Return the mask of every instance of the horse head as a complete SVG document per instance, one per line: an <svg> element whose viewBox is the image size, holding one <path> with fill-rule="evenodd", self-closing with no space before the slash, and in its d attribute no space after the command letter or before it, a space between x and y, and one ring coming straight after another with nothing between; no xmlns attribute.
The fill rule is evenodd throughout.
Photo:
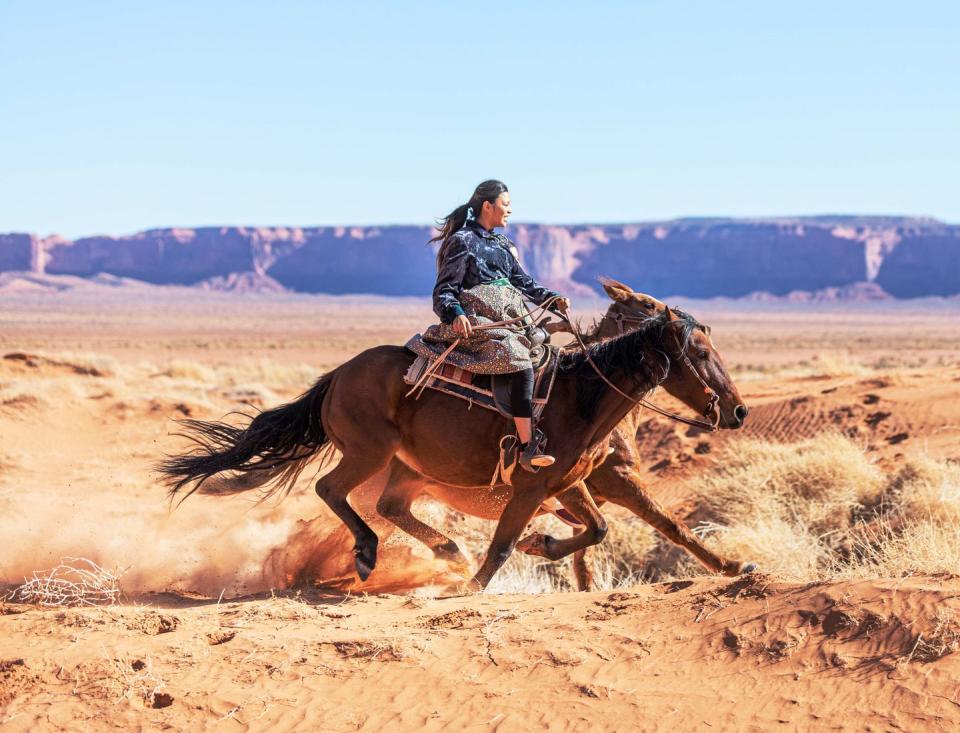
<svg viewBox="0 0 960 733"><path fill-rule="evenodd" d="M601 285L613 302L599 324L597 338L608 338L617 336L642 326L659 317L665 317L674 335L670 339L670 368L661 385L667 392L695 411L718 422L718 427L732 429L741 427L748 412L710 336L710 328L700 323L684 312L670 308L664 303L651 295L633 291L629 286L610 278L600 278Z"/></svg>
<svg viewBox="0 0 960 733"><path fill-rule="evenodd" d="M671 363L666 377L661 384L670 394L709 419L716 421L717 427L727 429L737 429L742 427L748 411L711 338L710 327L700 323L690 315L682 311L664 306L664 316L666 323L664 342Z"/></svg>

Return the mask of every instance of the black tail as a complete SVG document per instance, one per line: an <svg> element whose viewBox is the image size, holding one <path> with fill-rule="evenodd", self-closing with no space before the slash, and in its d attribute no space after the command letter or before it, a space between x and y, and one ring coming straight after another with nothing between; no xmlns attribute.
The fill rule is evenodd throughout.
<svg viewBox="0 0 960 733"><path fill-rule="evenodd" d="M320 378L312 388L290 403L257 414L245 428L222 423L188 419L177 421L188 429L183 435L196 442L197 448L190 453L171 457L159 463L156 468L169 486L171 499L187 488L180 502L195 492L217 494L236 493L269 483L274 484L268 493L284 490L289 491L305 465L323 449L325 463L332 455L333 451L322 426L320 409L333 375L333 371ZM204 482L222 472L239 472L240 476L220 483L209 492L204 492Z"/></svg>

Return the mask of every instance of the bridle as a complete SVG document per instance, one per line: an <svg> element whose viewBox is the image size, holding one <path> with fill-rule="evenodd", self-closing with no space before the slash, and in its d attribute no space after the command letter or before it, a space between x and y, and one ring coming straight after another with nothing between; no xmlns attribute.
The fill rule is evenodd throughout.
<svg viewBox="0 0 960 733"><path fill-rule="evenodd" d="M618 335L622 335L628 332L626 325L628 323L639 325L646 323L649 319L648 317L636 317L627 315L618 311L611 314L609 313L605 314L602 320L610 319L617 325Z"/></svg>
<svg viewBox="0 0 960 733"><path fill-rule="evenodd" d="M679 359L690 371L699 382L708 396L708 403L703 412L703 416L713 422L684 417L660 407L642 397L634 398L622 390L606 377L590 356L588 348L584 342L578 328L564 314L559 315L568 324L586 360L602 380L610 387L626 399L672 420L710 432L719 430L720 412L718 408L719 396L705 381L684 351L679 354ZM624 322L646 323L649 318L630 317L617 312L614 320L618 324L619 336L627 332L623 327Z"/></svg>

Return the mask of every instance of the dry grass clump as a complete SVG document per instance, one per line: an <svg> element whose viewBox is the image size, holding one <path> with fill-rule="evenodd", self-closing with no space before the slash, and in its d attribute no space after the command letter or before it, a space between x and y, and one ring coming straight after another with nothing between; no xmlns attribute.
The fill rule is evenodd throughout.
<svg viewBox="0 0 960 733"><path fill-rule="evenodd" d="M815 355L810 359L780 363L737 363L732 366L731 372L739 382L775 376L785 378L838 377L850 377L867 376L879 367L864 361L848 351L824 351Z"/></svg>
<svg viewBox="0 0 960 733"><path fill-rule="evenodd" d="M18 601L48 607L94 606L113 605L118 601L121 593L119 582L122 573L108 570L85 558L63 558L60 564L50 570L34 571L33 575L11 593L11 598Z"/></svg>
<svg viewBox="0 0 960 733"><path fill-rule="evenodd" d="M852 533L852 552L849 557L837 558L825 575L846 578L889 576L897 577L918 573L947 573L960 575L960 523L955 522L917 521L897 522L894 515L886 515L871 523L858 526Z"/></svg>
<svg viewBox="0 0 960 733"><path fill-rule="evenodd" d="M932 662L960 650L960 627L952 612L948 609L942 608L937 611L933 628L928 632L919 634L911 654L912 659L922 662Z"/></svg>
<svg viewBox="0 0 960 733"><path fill-rule="evenodd" d="M159 367L149 366L150 376L154 378L165 378L182 387L200 387L208 389L216 387L226 391L244 390L250 388L260 392L265 399L279 399L270 389L293 389L303 391L310 387L323 372L319 368L305 364L284 364L265 359L226 364L222 363L211 365L189 360L172 360Z"/></svg>
<svg viewBox="0 0 960 733"><path fill-rule="evenodd" d="M960 465L923 456L910 460L895 474L885 476L851 440L838 435L826 434L814 439L790 445L755 443L737 445L727 456L723 466L703 478L702 510L695 530L714 550L731 557L759 562L763 569L809 580L837 577L900 576L916 572L960 572Z"/></svg>
<svg viewBox="0 0 960 733"><path fill-rule="evenodd" d="M808 364L801 362L801 366L806 366L813 376L863 376L870 373L869 367L848 351L830 351L817 353Z"/></svg>
<svg viewBox="0 0 960 733"><path fill-rule="evenodd" d="M408 653L402 644L398 640L382 639L374 640L365 639L361 640L326 642L322 643L332 645L341 657L351 659L386 661L401 661L407 657Z"/></svg>
<svg viewBox="0 0 960 733"><path fill-rule="evenodd" d="M212 368L197 362L185 360L172 360L152 376L160 376L172 379L204 384L211 384L217 381L215 372Z"/></svg>
<svg viewBox="0 0 960 733"><path fill-rule="evenodd" d="M154 671L151 657L147 656L145 660L123 656L119 658L110 658L99 661L81 664L73 672L73 694L97 697L106 697L116 702L127 700L131 702L138 702L149 708L161 708L169 706L173 701L173 697L164 691L166 686L159 674Z"/></svg>
<svg viewBox="0 0 960 733"><path fill-rule="evenodd" d="M498 594L538 594L574 591L569 558L555 563L544 559L515 552L508 561L497 573L484 592Z"/></svg>
<svg viewBox="0 0 960 733"><path fill-rule="evenodd" d="M960 464L934 460L928 456L922 455L911 458L889 482L882 498L888 509L893 509L903 518L919 522L947 523L960 524Z"/></svg>
<svg viewBox="0 0 960 733"><path fill-rule="evenodd" d="M758 441L739 443L726 454L717 468L707 472L699 480L706 519L729 525L755 519L801 524L817 535L849 526L851 510L865 500L881 491L884 484L884 475L853 442L838 433L826 433L812 439L792 444L774 444Z"/></svg>
<svg viewBox="0 0 960 733"><path fill-rule="evenodd" d="M255 383L245 383L236 385L222 391L223 396L233 402L247 404L262 408L274 406L282 401L273 391L261 384Z"/></svg>
<svg viewBox="0 0 960 733"><path fill-rule="evenodd" d="M272 388L294 388L302 391L308 389L322 373L321 369L304 363L298 364L283 364L265 359L228 365L218 365L215 370L219 383L233 386L252 383L268 385Z"/></svg>
<svg viewBox="0 0 960 733"><path fill-rule="evenodd" d="M917 572L960 574L960 464L954 461L938 461L922 454L912 458L890 477L882 492L869 502L863 513L863 520L852 531L852 557L835 567L835 573L842 576L885 575L904 575Z"/></svg>
<svg viewBox="0 0 960 733"><path fill-rule="evenodd" d="M854 378L871 376L879 372L902 371L927 368L931 364L941 367L953 367L956 363L956 359L949 356L940 356L935 361L922 356L918 356L910 358L900 354L870 357L847 350L841 349L821 352L808 359L778 363L762 362L731 363L730 372L738 382L774 377L785 378L836 378L847 377Z"/></svg>
<svg viewBox="0 0 960 733"><path fill-rule="evenodd" d="M788 521L776 516L764 516L729 525L706 523L694 529L710 548L722 555L746 561L758 562L763 571L782 574L802 579L819 578L822 566L829 560L829 546L800 523ZM688 561L681 565L679 575L699 575L706 571L699 565Z"/></svg>
<svg viewBox="0 0 960 733"><path fill-rule="evenodd" d="M597 590L612 590L637 584L650 576L649 559L652 552L658 547L659 541L657 532L647 523L637 517L623 514L614 515L608 512L607 522L608 532L603 542L590 550L589 556L592 562L593 574L593 588Z"/></svg>

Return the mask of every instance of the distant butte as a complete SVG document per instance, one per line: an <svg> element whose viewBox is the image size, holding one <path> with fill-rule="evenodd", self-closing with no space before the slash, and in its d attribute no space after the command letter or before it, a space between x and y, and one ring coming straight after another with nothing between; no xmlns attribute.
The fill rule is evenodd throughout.
<svg viewBox="0 0 960 733"><path fill-rule="evenodd" d="M517 244L527 271L547 285L578 297L598 292L596 277L604 274L630 283L640 291L697 298L720 297L803 301L866 300L960 295L960 227L930 219L895 217L822 216L757 220L695 219L612 225L512 224L507 233ZM434 249L425 244L433 232L429 227L395 225L340 227L220 227L155 229L121 237L97 236L74 240L15 233L0 235L0 271L85 278L106 275L160 285L176 285L245 292L371 293L381 295L428 296L434 279Z"/></svg>

